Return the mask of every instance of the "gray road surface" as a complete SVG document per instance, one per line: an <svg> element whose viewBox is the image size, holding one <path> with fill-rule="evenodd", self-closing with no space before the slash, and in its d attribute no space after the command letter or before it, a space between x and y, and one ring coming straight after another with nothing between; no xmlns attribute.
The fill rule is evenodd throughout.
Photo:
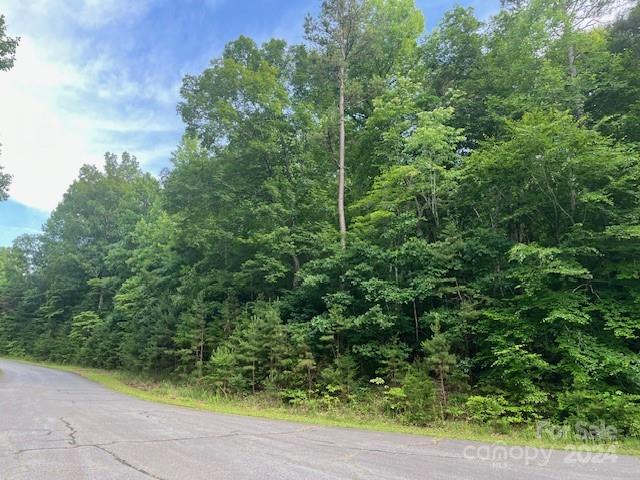
<svg viewBox="0 0 640 480"><path fill-rule="evenodd" d="M315 479L556 479L560 480L615 479L640 479L640 460L635 458L494 447L472 442L441 441L423 437L323 427L203 412L145 402L110 391L76 375L4 360L0 362L0 480L20 480L191 479Z"/></svg>

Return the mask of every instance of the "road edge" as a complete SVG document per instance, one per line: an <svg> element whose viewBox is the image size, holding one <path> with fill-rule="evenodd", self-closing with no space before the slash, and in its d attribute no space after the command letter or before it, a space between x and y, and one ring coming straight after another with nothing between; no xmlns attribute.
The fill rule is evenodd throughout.
<svg viewBox="0 0 640 480"><path fill-rule="evenodd" d="M117 376L118 372L11 357L0 357L0 360L7 360L74 374L108 389L140 400L219 414L249 417L327 427L351 429L408 435L430 438L436 443L447 440L477 442L494 445L520 446L565 451L576 450L575 441L552 442L542 439L523 436L479 433L471 430L458 431L454 430L411 426L381 422L377 423L369 421L359 422L351 419L322 416L312 414L308 415L286 412L283 408L279 409L268 407L253 407L231 402L206 402L179 396L163 395L157 392L142 389L125 383ZM624 440L616 443L618 454L640 458L640 441ZM585 443L577 446L581 452L605 452L611 446ZM0 368L0 382L3 375Z"/></svg>

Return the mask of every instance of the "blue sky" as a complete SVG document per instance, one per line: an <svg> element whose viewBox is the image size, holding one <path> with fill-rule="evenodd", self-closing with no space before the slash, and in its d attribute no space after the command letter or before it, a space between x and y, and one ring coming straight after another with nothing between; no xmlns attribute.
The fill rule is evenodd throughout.
<svg viewBox="0 0 640 480"><path fill-rule="evenodd" d="M1 0L0 10L6 17L9 33L22 37L15 68L0 75L0 142L2 146L0 165L14 175L10 201L0 205L0 245L7 245L20 233L34 233L61 198L83 163L101 164L104 151L130 151L138 157L144 169L156 173L168 165L171 152L178 143L183 127L175 109L181 79L185 74L201 72L211 59L220 53L225 43L244 33L260 42L275 36L292 42L301 41L303 20L306 13L318 9L318 0ZM418 0L417 4L424 12L429 30L433 27L444 12L455 4L474 6L479 16L486 17L498 10L499 0Z"/></svg>

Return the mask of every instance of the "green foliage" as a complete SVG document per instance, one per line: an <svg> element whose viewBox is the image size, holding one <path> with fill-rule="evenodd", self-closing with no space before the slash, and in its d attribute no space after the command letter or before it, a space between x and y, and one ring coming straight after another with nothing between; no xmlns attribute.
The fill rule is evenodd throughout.
<svg viewBox="0 0 640 480"><path fill-rule="evenodd" d="M238 359L233 350L229 347L224 345L217 348L213 353L209 361L210 372L208 375L208 379L217 390L220 393L226 397L231 393L235 391L237 392L242 391L245 387L245 381L239 371L238 364Z"/></svg>
<svg viewBox="0 0 640 480"><path fill-rule="evenodd" d="M499 429L506 430L509 426L522 423L523 419L520 408L510 405L503 396L471 396L466 399L465 408L469 418L473 421L483 424L487 424Z"/></svg>
<svg viewBox="0 0 640 480"><path fill-rule="evenodd" d="M8 188L12 179L11 175L2 172L2 166L0 166L0 201L6 200L8 197Z"/></svg>
<svg viewBox="0 0 640 480"><path fill-rule="evenodd" d="M75 315L72 319L71 329L68 338L75 351L75 356L74 361L81 363L88 364L92 364L92 359L96 354L95 350L97 346L98 332L103 325L102 319L94 312L88 311Z"/></svg>
<svg viewBox="0 0 640 480"><path fill-rule="evenodd" d="M106 155L104 170L85 165L39 236L24 236L0 252L0 352L133 371L162 378L173 377L224 397L253 395L305 409L349 409L354 413L373 412L420 425L454 419L469 420L501 430L543 419L564 423L605 423L627 436L639 436L640 346L640 211L638 6L612 23L596 27L566 6L595 2L512 1L483 24L471 9L455 8L419 43L424 20L412 0L337 0L323 2L320 17L306 26L312 45L289 45L278 39L259 45L245 36L229 43L201 74L184 77L178 109L187 130L160 182L141 172L132 155ZM344 67L348 241L342 249L336 202L339 70ZM351 28L347 45L338 31ZM596 2L601 14L610 2Z"/></svg>
<svg viewBox="0 0 640 480"><path fill-rule="evenodd" d="M620 391L608 392L581 390L576 390L560 394L558 404L558 417L568 422L581 424L585 428L595 426L601 429L606 428L608 433L614 438L619 438L625 436L640 438L640 395L634 395L626 394Z"/></svg>
<svg viewBox="0 0 640 480"><path fill-rule="evenodd" d="M449 379L457 362L456 356L450 353L450 346L448 340L441 331L440 319L436 316L435 322L432 326L432 330L433 334L431 338L422 342L421 345L425 355L425 364L437 379L439 386L439 398L441 409L441 415L444 420L444 411L448 402L448 389Z"/></svg>
<svg viewBox="0 0 640 480"><path fill-rule="evenodd" d="M356 362L352 356L347 354L341 354L335 359L334 363L323 370L321 376L326 391L331 395L339 395L345 398L349 398L358 382L358 367Z"/></svg>
<svg viewBox="0 0 640 480"><path fill-rule="evenodd" d="M394 410L402 414L403 418L408 422L423 425L427 424L435 419L438 415L437 410L436 389L429 374L429 367L422 361L418 361L411 365L402 381L402 384L399 390L390 392L390 396L395 402L395 406Z"/></svg>
<svg viewBox="0 0 640 480"><path fill-rule="evenodd" d="M6 31L5 16L0 14L0 71L7 71L13 67L15 60L15 54L20 38L12 38L7 36Z"/></svg>

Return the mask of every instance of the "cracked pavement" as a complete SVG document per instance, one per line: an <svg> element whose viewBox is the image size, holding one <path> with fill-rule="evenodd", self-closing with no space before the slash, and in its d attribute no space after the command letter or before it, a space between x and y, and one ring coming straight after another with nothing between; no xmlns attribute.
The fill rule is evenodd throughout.
<svg viewBox="0 0 640 480"><path fill-rule="evenodd" d="M155 479L164 480L213 479L475 479L559 479L593 480L638 479L640 458L490 446L474 442L440 440L417 436L313 426L277 421L205 412L141 401L106 389L74 374L4 360L0 362L0 480L56 480Z"/></svg>

